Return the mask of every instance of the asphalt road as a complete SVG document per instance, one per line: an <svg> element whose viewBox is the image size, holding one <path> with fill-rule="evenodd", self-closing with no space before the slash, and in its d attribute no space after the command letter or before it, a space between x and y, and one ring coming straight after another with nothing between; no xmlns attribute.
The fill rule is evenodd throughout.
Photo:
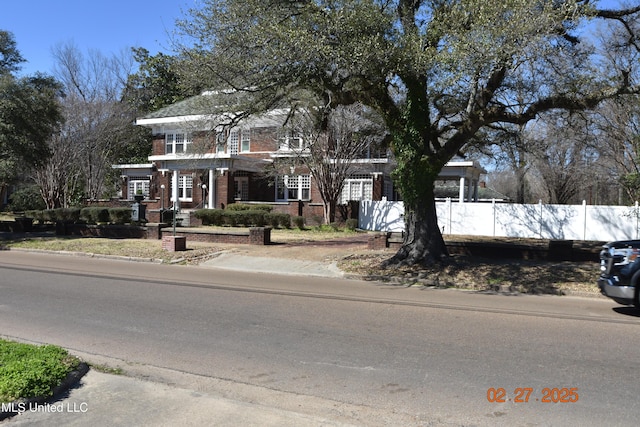
<svg viewBox="0 0 640 427"><path fill-rule="evenodd" d="M145 366L176 372L224 382L227 394L241 399L245 388L260 389L261 403L292 408L289 396L305 411L365 424L389 425L408 420L417 425L636 425L640 410L640 385L637 378L640 319L636 312L599 299L493 295L447 290L420 290L349 280L314 277L293 277L98 259L0 251L0 335L63 346L86 358L125 364L125 370L143 372ZM361 414L345 414L346 408L361 407Z"/></svg>

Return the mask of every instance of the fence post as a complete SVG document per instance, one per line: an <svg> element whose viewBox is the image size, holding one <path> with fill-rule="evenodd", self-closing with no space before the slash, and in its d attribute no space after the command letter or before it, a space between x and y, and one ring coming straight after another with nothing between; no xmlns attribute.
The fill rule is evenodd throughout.
<svg viewBox="0 0 640 427"><path fill-rule="evenodd" d="M583 239L581 240L586 240L587 220L587 207L586 200L583 200L582 204L583 206L584 223L583 224Z"/></svg>
<svg viewBox="0 0 640 427"><path fill-rule="evenodd" d="M448 212L448 219L447 223L448 227L448 233L446 234L452 234L452 228L451 230L452 224L451 226L452 221L451 216L452 218L452 203L451 198L447 198L446 201L447 208Z"/></svg>
<svg viewBox="0 0 640 427"><path fill-rule="evenodd" d="M497 236L496 235L496 207L495 198L493 198L492 201L492 205L493 223L493 237Z"/></svg>
<svg viewBox="0 0 640 427"><path fill-rule="evenodd" d="M539 213L539 238L542 239L542 230L543 224L542 225L543 218L543 213L542 215L543 208L542 201L543 200L539 199L539 208L540 206Z"/></svg>
<svg viewBox="0 0 640 427"><path fill-rule="evenodd" d="M636 214L636 239L638 239L638 206L638 202L636 199L636 209L634 213Z"/></svg>

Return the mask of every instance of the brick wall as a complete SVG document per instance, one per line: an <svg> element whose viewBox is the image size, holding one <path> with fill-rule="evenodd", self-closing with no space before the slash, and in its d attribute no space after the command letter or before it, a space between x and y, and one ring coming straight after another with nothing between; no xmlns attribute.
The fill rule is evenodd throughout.
<svg viewBox="0 0 640 427"><path fill-rule="evenodd" d="M163 134L154 134L152 137L152 155L164 155L165 153L165 135Z"/></svg>
<svg viewBox="0 0 640 427"><path fill-rule="evenodd" d="M367 248L371 250L383 250L388 247L387 242L388 237L388 233L384 233L380 233L372 234L369 238Z"/></svg>
<svg viewBox="0 0 640 427"><path fill-rule="evenodd" d="M186 237L187 241L205 242L212 243L245 244L264 245L270 244L271 227L253 227L247 231L243 230L224 230L218 231L210 230L201 230L185 228L176 228L176 236L181 236ZM165 236L173 235L173 228L165 228L160 231L164 239Z"/></svg>

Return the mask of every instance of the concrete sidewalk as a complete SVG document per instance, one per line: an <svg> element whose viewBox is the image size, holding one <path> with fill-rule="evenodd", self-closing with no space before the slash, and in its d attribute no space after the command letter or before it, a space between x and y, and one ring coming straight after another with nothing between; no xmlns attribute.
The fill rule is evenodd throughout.
<svg viewBox="0 0 640 427"><path fill-rule="evenodd" d="M217 397L206 393L120 375L106 374L91 370L81 379L79 384L59 399L22 412L1 422L0 425L23 426L177 426L290 426L342 426L346 425L323 418L315 417L305 414Z"/></svg>
<svg viewBox="0 0 640 427"><path fill-rule="evenodd" d="M221 269L247 272L252 271L270 274L277 274L307 276L338 277L344 277L344 273L338 268L335 262L324 262L271 257L260 257L236 254L231 252L226 252L215 258L206 261L199 264L199 266L207 268L217 268Z"/></svg>

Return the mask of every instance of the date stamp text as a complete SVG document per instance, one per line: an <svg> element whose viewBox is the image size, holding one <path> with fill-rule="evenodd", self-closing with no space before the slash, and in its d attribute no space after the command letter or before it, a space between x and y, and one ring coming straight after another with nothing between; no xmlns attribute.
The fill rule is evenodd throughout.
<svg viewBox="0 0 640 427"><path fill-rule="evenodd" d="M512 402L517 403L528 403L533 401L545 403L571 403L579 401L578 387L569 388L565 387L561 388L543 388L541 394L537 394L532 387L523 387L515 388L513 393L509 393L506 389L501 387L495 388L492 387L487 390L487 401L494 403Z"/></svg>

